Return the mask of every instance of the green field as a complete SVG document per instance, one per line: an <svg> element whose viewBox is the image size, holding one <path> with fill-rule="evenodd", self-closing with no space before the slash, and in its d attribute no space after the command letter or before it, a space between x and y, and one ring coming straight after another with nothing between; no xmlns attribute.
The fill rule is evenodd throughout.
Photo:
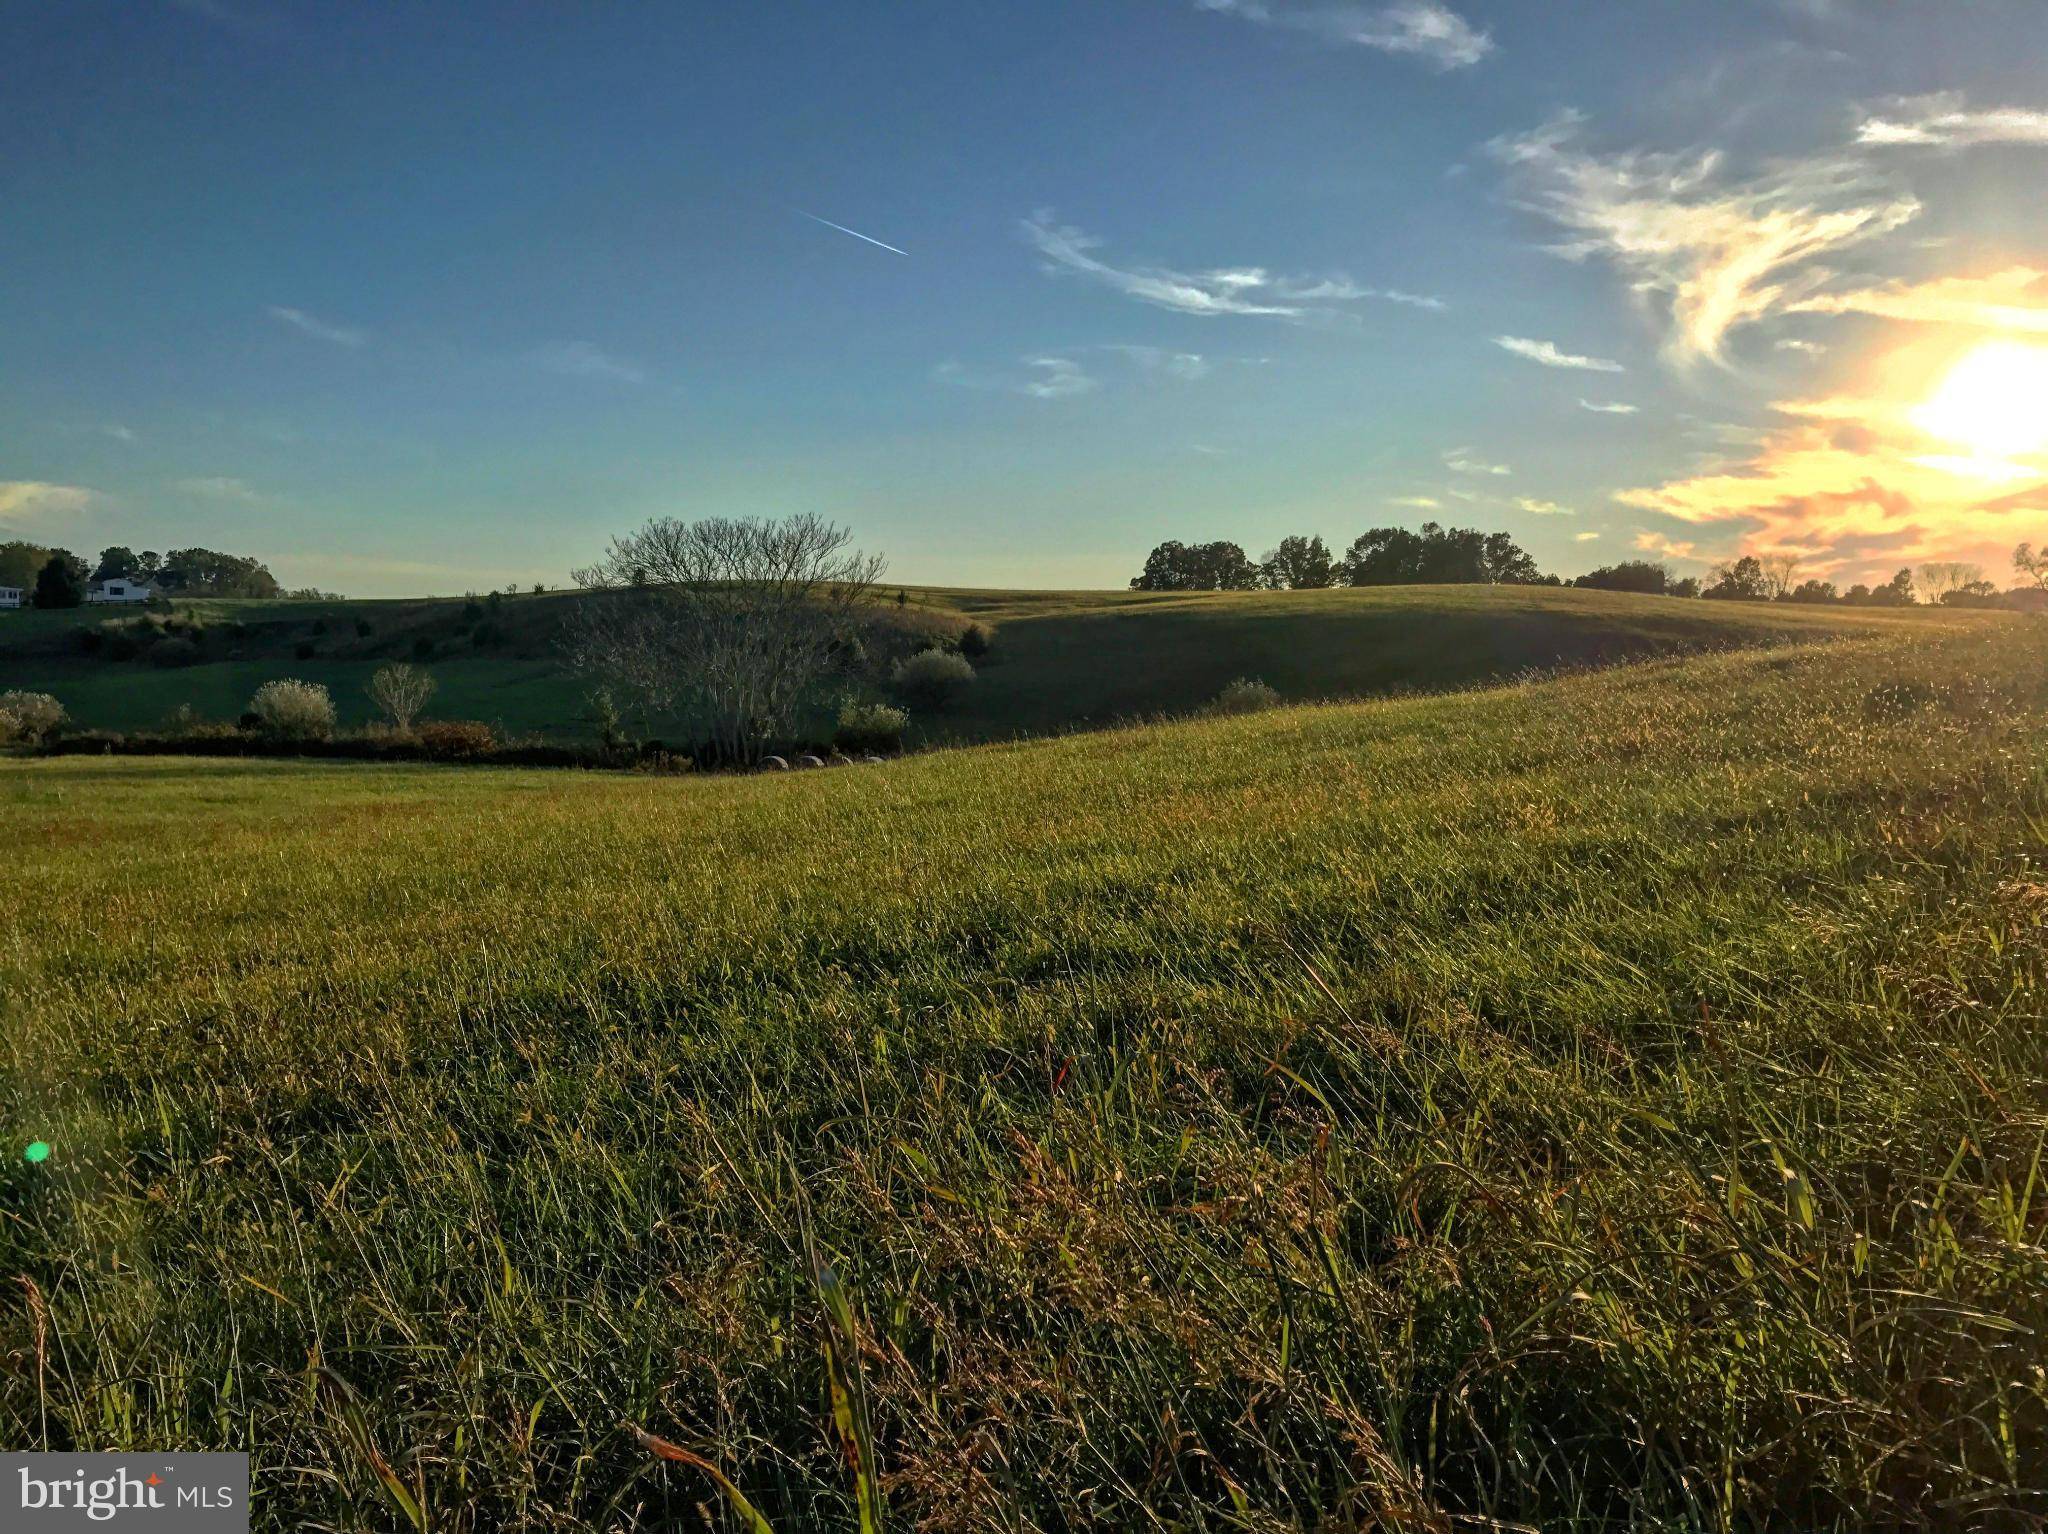
<svg viewBox="0 0 2048 1534"><path fill-rule="evenodd" d="M949 714L913 717L912 742L925 744L1004 739L1196 710L1240 675L1261 678L1293 701L1344 698L1488 682L1532 668L1599 664L1691 650L1879 631L1937 620L1937 615L1712 602L1534 587L1384 587L1325 591L1244 593L1002 592L912 587L908 609L882 604L883 616L913 622L976 619L995 629L996 645L968 696ZM181 705L212 719L234 719L263 681L292 676L328 686L347 725L372 718L364 687L380 664L414 658L412 644L424 634L436 643L434 716L483 719L511 732L581 737L593 731L587 680L570 675L559 662L556 629L569 593L506 596L489 613L495 638L479 644L459 599L314 603L206 601L180 605L210 626L241 622L247 634L213 642L201 663L164 668L144 654L122 662L80 652L77 632L107 622L106 609L0 614L0 676L7 685L51 692L87 727L150 730ZM639 727L662 737L688 733L673 720L651 720Z"/></svg>
<svg viewBox="0 0 2048 1534"><path fill-rule="evenodd" d="M1916 614L1853 628L1775 609L1739 613L1758 640L1826 628L1838 643L1731 651L1500 687L982 746L826 773L712 777L88 757L0 763L10 890L0 909L6 1302L0 1443L251 1449L263 1528L518 1530L744 1528L709 1474L644 1452L628 1423L704 1455L780 1530L857 1528L864 1483L897 1529L2024 1528L2040 1518L2048 1454L2048 1030L2048 623ZM1339 671L1261 603L987 598L1006 652L969 732L1181 705L1242 670L1306 691L1418 681L1387 649L1412 630L1444 683L1544 660L1569 593L1433 616L1423 595L1303 603L1320 636L1356 635ZM1568 659L1628 653L1715 608L1618 599L1610 638L1588 625ZM836 1437L828 1384L867 1430Z"/></svg>

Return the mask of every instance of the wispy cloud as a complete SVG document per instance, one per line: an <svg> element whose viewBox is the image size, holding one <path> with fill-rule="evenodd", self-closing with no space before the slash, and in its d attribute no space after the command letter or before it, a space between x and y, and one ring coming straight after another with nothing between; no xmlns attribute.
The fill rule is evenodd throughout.
<svg viewBox="0 0 2048 1534"><path fill-rule="evenodd" d="M1912 284L1897 283L1850 292L1816 295L1791 306L1795 311L1832 314L1855 313L1908 322L1975 326L2005 331L2048 333L2048 272L2018 266L1983 277L1953 276ZM1811 343L1797 343L1802 351Z"/></svg>
<svg viewBox="0 0 2048 1534"><path fill-rule="evenodd" d="M1332 43L1361 46L1388 53L1419 58L1444 71L1474 65L1495 49L1491 36L1436 0L1405 0L1382 6L1347 4L1296 3L1292 0L1195 0L1199 9L1306 33Z"/></svg>
<svg viewBox="0 0 2048 1534"><path fill-rule="evenodd" d="M1602 535L1596 531L1585 531L1574 534L1574 541L1578 543L1585 543L1598 540Z"/></svg>
<svg viewBox="0 0 2048 1534"><path fill-rule="evenodd" d="M1443 505L1439 499L1428 496L1389 497L1387 504L1396 507L1421 510L1439 510Z"/></svg>
<svg viewBox="0 0 2048 1534"><path fill-rule="evenodd" d="M1112 343L1101 348L1121 355L1142 372L1185 381L1195 381L1209 376L1214 370L1214 364L1202 354L1168 350L1152 346Z"/></svg>
<svg viewBox="0 0 2048 1534"><path fill-rule="evenodd" d="M1515 499L1514 505L1519 509L1529 514L1543 516L1573 516L1577 513L1571 508L1552 501L1524 497Z"/></svg>
<svg viewBox="0 0 2048 1534"><path fill-rule="evenodd" d="M1816 356L1826 354L1827 348L1823 343L1801 338L1781 338L1774 343L1774 349L1781 351Z"/></svg>
<svg viewBox="0 0 2048 1534"><path fill-rule="evenodd" d="M222 502L255 503L262 499L258 492L243 480L227 476L208 476L181 479L173 482L172 488L182 493L200 498Z"/></svg>
<svg viewBox="0 0 2048 1534"><path fill-rule="evenodd" d="M1042 400L1060 400L1094 392L1101 387L1101 380L1089 372L1079 361L1069 356L1048 353L1028 355L1019 359L1016 372L970 367L952 359L934 366L930 375L935 382L966 389L1019 394Z"/></svg>
<svg viewBox="0 0 2048 1534"><path fill-rule="evenodd" d="M267 308L268 315L277 322L310 337L332 344L354 348L361 347L367 339L367 333L359 329L327 322L299 308L272 305Z"/></svg>
<svg viewBox="0 0 2048 1534"><path fill-rule="evenodd" d="M1638 412L1639 407L1631 403L1623 402L1595 402L1582 397L1579 401L1580 408L1593 413L1615 415L1631 415Z"/></svg>
<svg viewBox="0 0 2048 1534"><path fill-rule="evenodd" d="M1023 393L1039 399L1059 399L1092 392L1100 387L1100 381L1088 373L1074 359L1053 355L1024 358L1025 365L1032 373L1021 386Z"/></svg>
<svg viewBox="0 0 2048 1534"><path fill-rule="evenodd" d="M1476 454L1470 446L1448 450L1443 456L1445 467L1455 473L1486 476L1507 476L1513 472L1510 466L1490 462Z"/></svg>
<svg viewBox="0 0 2048 1534"><path fill-rule="evenodd" d="M889 252L908 257L908 251L800 208L790 208L799 216Z"/></svg>
<svg viewBox="0 0 2048 1534"><path fill-rule="evenodd" d="M1590 356L1563 352L1551 341L1502 335L1494 338L1494 344L1509 352L1548 367L1616 373L1626 371L1620 362Z"/></svg>
<svg viewBox="0 0 2048 1534"><path fill-rule="evenodd" d="M1925 147L1954 148L2001 144L2048 146L2048 110L2032 108L1969 109L1960 93L1943 93L1899 100L1887 108L1888 115L1868 115L1860 124L1855 138L1860 145L1883 147Z"/></svg>
<svg viewBox="0 0 2048 1534"><path fill-rule="evenodd" d="M640 365L608 353L587 341L575 340L548 345L533 353L536 364L548 371L571 377L638 384L646 382L649 374Z"/></svg>
<svg viewBox="0 0 2048 1534"><path fill-rule="evenodd" d="M1233 315L1297 320L1346 312L1334 306L1360 300L1381 300L1437 310L1444 307L1441 300L1404 292L1360 286L1344 276L1277 276L1258 266L1225 267L1192 272L1157 266L1117 266L1095 255L1106 242L1075 227L1059 224L1049 210L1041 210L1021 224L1025 236L1044 258L1048 274L1082 276L1137 300L1184 313L1203 316Z"/></svg>
<svg viewBox="0 0 2048 1534"><path fill-rule="evenodd" d="M1667 302L1673 323L1667 350L1677 361L1720 360L1729 332L1762 320L1819 291L1830 277L1820 258L1895 231L1919 215L1920 203L1874 179L1869 167L1847 155L1781 162L1745 181L1729 177L1718 152L1675 154L1636 150L1603 155L1583 147L1578 114L1568 114L1531 133L1494 141L1490 151L1505 165L1521 202L1568 233L1554 252L1571 260L1601 258L1618 268L1636 290Z"/></svg>
<svg viewBox="0 0 2048 1534"><path fill-rule="evenodd" d="M132 443L137 440L137 435L130 427L117 423L105 423L98 428L101 434L124 443Z"/></svg>
<svg viewBox="0 0 2048 1534"><path fill-rule="evenodd" d="M12 527L21 527L39 522L47 518L78 514L89 510L100 497L89 488L39 481L0 481L0 521Z"/></svg>

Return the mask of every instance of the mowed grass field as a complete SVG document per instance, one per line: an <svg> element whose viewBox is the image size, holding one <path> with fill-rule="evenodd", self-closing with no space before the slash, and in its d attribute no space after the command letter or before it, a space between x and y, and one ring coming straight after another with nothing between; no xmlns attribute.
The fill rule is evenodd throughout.
<svg viewBox="0 0 2048 1534"><path fill-rule="evenodd" d="M1938 614L1716 602L1554 588L1465 586L1242 593L1019 592L910 587L902 610L884 593L883 617L958 622L961 614L992 627L997 641L963 700L945 713L913 713L912 744L950 744L1049 734L1201 708L1235 677L1255 676L1295 702L1484 683L1526 670L1600 664L1735 645L1798 641L1941 621ZM488 613L495 640L479 649L462 623L463 600L266 603L216 600L186 604L202 623L245 625L236 656L166 669L144 654L120 661L81 652L74 631L107 621L107 609L0 614L0 676L7 685L54 693L81 725L126 730L152 730L180 706L212 719L235 719L262 682L290 676L328 686L345 725L376 717L365 690L372 673L391 660L413 660L412 640L428 635L438 652L422 663L440 684L429 710L434 717L482 719L511 732L582 738L595 730L588 683L560 664L556 632L572 593L504 596ZM636 727L666 739L689 733L677 720L653 719ZM807 728L829 736L829 713L821 713Z"/></svg>
<svg viewBox="0 0 2048 1534"><path fill-rule="evenodd" d="M924 755L876 768L729 778L76 757L0 764L10 898L0 905L3 1323L0 1440L14 1447L249 1449L262 1528L476 1530L750 1528L710 1473L647 1453L629 1424L702 1455L778 1530L858 1528L865 1495L900 1529L2031 1528L2048 1509L2047 1180L2048 623L1930 616L1831 643L1707 655L1453 695L1310 707Z"/></svg>

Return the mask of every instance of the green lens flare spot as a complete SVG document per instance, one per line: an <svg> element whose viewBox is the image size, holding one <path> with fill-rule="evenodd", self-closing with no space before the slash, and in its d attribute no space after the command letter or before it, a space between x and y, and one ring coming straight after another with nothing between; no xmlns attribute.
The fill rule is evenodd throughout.
<svg viewBox="0 0 2048 1534"><path fill-rule="evenodd" d="M38 1140L29 1144L23 1152L23 1159L30 1163L40 1163L46 1160L51 1153L51 1146L46 1142Z"/></svg>

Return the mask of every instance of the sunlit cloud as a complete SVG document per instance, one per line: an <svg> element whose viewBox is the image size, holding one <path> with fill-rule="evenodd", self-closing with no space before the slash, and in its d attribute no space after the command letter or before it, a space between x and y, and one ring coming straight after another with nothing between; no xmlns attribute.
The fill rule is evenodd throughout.
<svg viewBox="0 0 2048 1534"><path fill-rule="evenodd" d="M1638 412L1639 407L1634 404L1625 402L1597 402L1582 398L1577 402L1583 410L1597 414L1620 415L1631 415Z"/></svg>
<svg viewBox="0 0 2048 1534"><path fill-rule="evenodd" d="M1436 0L1405 0L1378 7L1343 4L1298 3L1294 0L1195 0L1199 9L1310 34L1332 43L1360 46L1384 52L1420 58L1443 71L1475 65L1495 49L1491 36Z"/></svg>
<svg viewBox="0 0 2048 1534"><path fill-rule="evenodd" d="M1900 348L1873 368L1866 387L1777 405L1781 421L1742 462L1619 494L1619 502L1701 528L1729 552L1793 552L1806 558L1811 575L1880 580L1901 566L1929 560L1963 560L2003 571L2013 545L2048 532L2048 414L2037 403L2048 396L2048 348L2009 339L1958 349L1948 337Z"/></svg>
<svg viewBox="0 0 2048 1534"><path fill-rule="evenodd" d="M1402 508L1424 510L1440 510L1443 502L1433 497L1425 496L1389 497L1388 505Z"/></svg>
<svg viewBox="0 0 2048 1534"><path fill-rule="evenodd" d="M2028 108L1969 109L1961 95L1952 92L1905 99L1891 104L1886 115L1870 115L1861 122L1855 139L1865 146L1951 148L2001 144L2048 146L2048 110Z"/></svg>
<svg viewBox="0 0 2048 1534"><path fill-rule="evenodd" d="M1533 515L1548 516L1573 516L1577 513L1571 508L1552 501L1525 497L1515 499L1514 504L1518 509Z"/></svg>
<svg viewBox="0 0 2048 1534"><path fill-rule="evenodd" d="M1821 292L1830 275L1820 259L1895 231L1919 215L1920 202L1883 184L1865 164L1848 155L1782 162L1747 180L1730 176L1718 151L1678 154L1636 150L1601 154L1582 145L1582 119L1569 113L1532 133L1495 140L1490 151L1506 166L1521 203L1559 227L1568 238L1553 251L1570 260L1602 259L1618 268L1637 293L1668 307L1671 327L1666 350L1677 362L1720 361L1729 334Z"/></svg>
<svg viewBox="0 0 2048 1534"><path fill-rule="evenodd" d="M1581 543L1586 543L1600 539L1601 535L1598 531L1585 531L1574 534L1574 542Z"/></svg>
<svg viewBox="0 0 2048 1534"><path fill-rule="evenodd" d="M1849 292L1817 295L1790 306L1794 311L1827 314L1857 313L1908 322L1974 326L2006 331L2048 333L2048 273L2020 265L1983 277L1951 276L1913 284L1897 283Z"/></svg>
<svg viewBox="0 0 2048 1534"><path fill-rule="evenodd" d="M265 311L275 321L306 336L332 344L352 348L364 346L368 334L362 330L325 321L301 309L290 307L272 305Z"/></svg>
<svg viewBox="0 0 2048 1534"><path fill-rule="evenodd" d="M1484 476L1506 476L1512 473L1511 466L1491 462L1476 455L1471 447L1451 449L1443 455L1445 467L1455 473Z"/></svg>
<svg viewBox="0 0 2048 1534"><path fill-rule="evenodd" d="M0 481L0 525L17 530L39 525L51 519L73 516L91 509L99 498L96 492L84 487L40 481L19 481Z"/></svg>
<svg viewBox="0 0 2048 1534"><path fill-rule="evenodd" d="M1047 273L1057 276L1081 276L1142 302L1192 315L1265 317L1296 321L1348 312L1337 306L1359 300L1381 300L1417 307L1442 309L1442 301L1403 292L1360 286L1344 276L1284 276L1253 265L1192 271L1153 266L1119 266L1096 255L1106 242L1075 227L1057 223L1051 211L1042 210L1023 222L1023 233L1044 259Z"/></svg>
<svg viewBox="0 0 2048 1534"><path fill-rule="evenodd" d="M1494 338L1494 344L1509 352L1548 367L1618 373L1626 370L1620 362L1589 356L1564 352L1550 341L1502 335Z"/></svg>

